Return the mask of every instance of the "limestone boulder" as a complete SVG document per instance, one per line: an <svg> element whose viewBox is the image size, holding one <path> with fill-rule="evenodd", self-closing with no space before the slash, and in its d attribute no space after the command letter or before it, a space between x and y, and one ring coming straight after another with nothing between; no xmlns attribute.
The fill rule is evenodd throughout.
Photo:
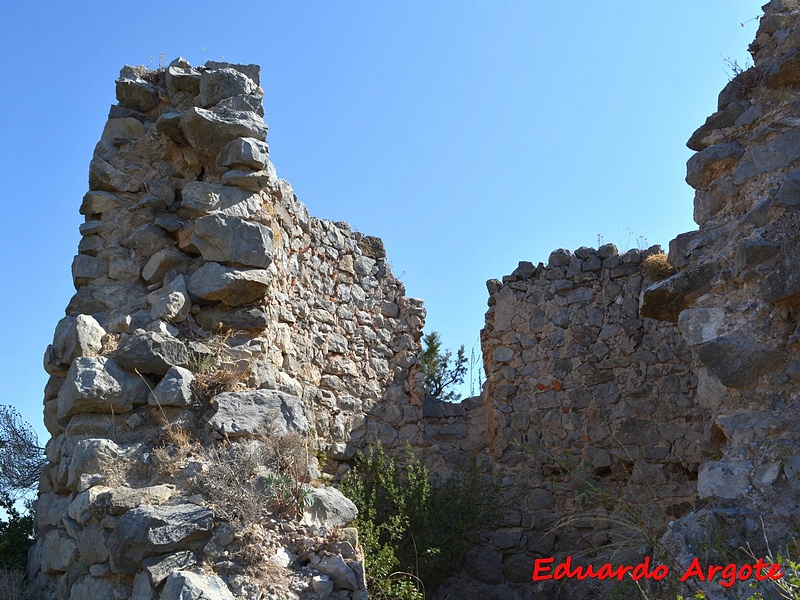
<svg viewBox="0 0 800 600"><path fill-rule="evenodd" d="M71 587L70 591L69 600L83 600L87 599L96 600L113 600L117 597L115 593L114 585L106 579L89 574L81 578Z"/></svg>
<svg viewBox="0 0 800 600"><path fill-rule="evenodd" d="M269 148L266 142L252 138L237 138L224 146L217 157L217 165L219 168L238 169L250 169L256 171L260 171L266 169L269 164Z"/></svg>
<svg viewBox="0 0 800 600"><path fill-rule="evenodd" d="M152 254L143 267L141 274L142 278L149 283L154 283L163 279L169 270L174 268L184 263L187 259L186 255L175 248L170 247L161 249Z"/></svg>
<svg viewBox="0 0 800 600"><path fill-rule="evenodd" d="M153 320L160 320L172 323L179 323L185 321L189 314L191 306L184 276L178 275L160 289L150 294L147 301L151 304L150 317Z"/></svg>
<svg viewBox="0 0 800 600"><path fill-rule="evenodd" d="M785 361L787 356L785 352L767 347L739 333L732 333L703 343L696 348L698 357L719 380L725 386L735 388L750 388L755 386L761 376L780 367Z"/></svg>
<svg viewBox="0 0 800 600"><path fill-rule="evenodd" d="M135 460L135 449L128 449L124 450L113 441L106 439L94 439L90 438L78 441L73 452L71 461L69 465L67 488L78 491L82 476L98 475L104 478L108 476L110 472L117 471L121 474L124 469L124 461L129 460Z"/></svg>
<svg viewBox="0 0 800 600"><path fill-rule="evenodd" d="M191 145L201 153L211 156L216 156L227 143L239 137L251 137L262 141L266 139L268 129L263 120L255 113L247 111L242 111L219 109L210 110L198 107L193 107L181 114L180 124L181 130Z"/></svg>
<svg viewBox="0 0 800 600"><path fill-rule="evenodd" d="M62 530L53 530L44 537L43 546L43 560L41 568L44 573L57 573L67 571L70 567L78 558L78 551L76 542Z"/></svg>
<svg viewBox="0 0 800 600"><path fill-rule="evenodd" d="M222 181L224 185L235 186L251 192L258 192L271 189L278 187L278 178L274 167L270 161L264 170L256 171L230 170L223 175Z"/></svg>
<svg viewBox="0 0 800 600"><path fill-rule="evenodd" d="M735 461L731 462L709 461L702 464L698 473L697 486L698 495L701 499L711 497L733 499L740 497L750 486L749 472L754 468L751 461Z"/></svg>
<svg viewBox="0 0 800 600"><path fill-rule="evenodd" d="M220 434L230 437L252 436L261 433L265 430L278 435L295 432L305 435L309 433L310 425L304 410L304 404L300 398L274 390L253 390L237 392L227 392L214 397L218 410L208 424Z"/></svg>
<svg viewBox="0 0 800 600"><path fill-rule="evenodd" d="M200 104L205 108L213 106L222 100L234 96L254 94L259 86L242 72L229 67L218 69L206 70L201 73L199 84Z"/></svg>
<svg viewBox="0 0 800 600"><path fill-rule="evenodd" d="M335 589L356 590L359 588L355 572L350 568L344 560L341 555L336 554L322 558L314 567L329 577L333 582Z"/></svg>
<svg viewBox="0 0 800 600"><path fill-rule="evenodd" d="M165 77L168 92L172 95L180 91L185 92L191 95L197 95L200 90L200 72L192 68L191 64L183 58L178 58L170 63L166 71Z"/></svg>
<svg viewBox="0 0 800 600"><path fill-rule="evenodd" d="M82 254L75 256L72 265L72 275L74 284L76 288L89 284L93 281L107 276L109 270L108 262L103 258Z"/></svg>
<svg viewBox="0 0 800 600"><path fill-rule="evenodd" d="M147 74L147 69L143 67L139 67L125 66L120 73L120 77L116 82L116 97L121 107L128 108L137 111L146 112L157 106L160 102L159 95L157 89L143 78Z"/></svg>
<svg viewBox="0 0 800 600"><path fill-rule="evenodd" d="M208 599L221 600L234 600L234 597L223 580L216 576L195 574L189 571L179 571L171 574L167 579L164 588L159 597L160 600L204 600Z"/></svg>
<svg viewBox="0 0 800 600"><path fill-rule="evenodd" d="M681 311L690 307L695 299L702 294L710 290L712 279L718 270L714 263L703 263L679 272L661 281L655 283L642 291L640 299L640 316L661 320L677 322Z"/></svg>
<svg viewBox="0 0 800 600"><path fill-rule="evenodd" d="M242 330L262 330L268 327L270 323L270 318L264 307L258 306L249 308L237 308L229 310L222 307L206 308L195 316L197 323L202 327L209 331Z"/></svg>
<svg viewBox="0 0 800 600"><path fill-rule="evenodd" d="M215 262L207 262L190 277L188 285L188 291L192 296L209 301L219 301L234 307L242 306L263 298L269 286L271 277L266 269L252 269L242 270L224 266Z"/></svg>
<svg viewBox="0 0 800 600"><path fill-rule="evenodd" d="M92 316L80 314L74 317L70 316L64 317L56 326L53 343L53 349L58 362L68 365L76 358L84 356L96 356L102 349L102 338L106 332Z"/></svg>
<svg viewBox="0 0 800 600"><path fill-rule="evenodd" d="M123 341L115 352L114 357L119 364L129 371L145 374L165 375L172 366L186 366L188 362L188 352L183 342L167 334L148 331L138 330L131 334Z"/></svg>
<svg viewBox="0 0 800 600"><path fill-rule="evenodd" d="M192 390L192 386L194 379L193 373L187 369L177 366L173 366L167 372L148 398L148 403L157 406L191 406L193 397Z"/></svg>
<svg viewBox="0 0 800 600"><path fill-rule="evenodd" d="M786 255L770 272L761 284L761 292L765 301L772 303L788 301L794 301L800 293L800 256L795 252L791 252Z"/></svg>
<svg viewBox="0 0 800 600"><path fill-rule="evenodd" d="M108 540L112 572L133 575L138 571L143 560L152 557L184 550L200 550L211 537L214 520L212 510L190 504L163 506L139 506L130 510L120 517Z"/></svg>
<svg viewBox="0 0 800 600"><path fill-rule="evenodd" d="M205 260L226 263L231 263L264 269L270 266L273 256L273 235L271 229L259 223L249 222L237 217L214 214L196 219L191 239Z"/></svg>
<svg viewBox="0 0 800 600"><path fill-rule="evenodd" d="M188 182L182 190L182 206L195 216L202 216L214 212L218 212L230 216L249 218L261 208L262 201L260 196L239 188L203 182Z"/></svg>
<svg viewBox="0 0 800 600"><path fill-rule="evenodd" d="M84 525L93 522L101 522L108 515L119 516L141 505L158 505L166 503L176 493L176 489L173 485L163 484L141 488L135 488L123 486L117 487L109 487L100 485L92 487L78 494L70 504L68 508L68 515L78 523Z"/></svg>
<svg viewBox="0 0 800 600"><path fill-rule="evenodd" d="M192 567L198 563L198 559L196 553L189 551L184 551L164 556L159 556L143 560L143 566L150 579L151 586L158 586L171 574L178 571Z"/></svg>
<svg viewBox="0 0 800 600"><path fill-rule="evenodd" d="M94 191L123 192L138 192L142 187L142 182L132 175L127 174L113 166L105 160L99 157L95 157L90 161L89 178L89 183L90 189Z"/></svg>
<svg viewBox="0 0 800 600"><path fill-rule="evenodd" d="M63 419L79 413L121 414L131 411L135 405L145 403L149 392L147 385L140 377L123 369L116 361L103 357L79 357L74 360L68 372L64 383L58 395L58 418Z"/></svg>
<svg viewBox="0 0 800 600"><path fill-rule="evenodd" d="M311 489L310 503L303 508L302 524L315 525L331 529L346 527L358 517L358 510L354 503L335 488L326 486Z"/></svg>

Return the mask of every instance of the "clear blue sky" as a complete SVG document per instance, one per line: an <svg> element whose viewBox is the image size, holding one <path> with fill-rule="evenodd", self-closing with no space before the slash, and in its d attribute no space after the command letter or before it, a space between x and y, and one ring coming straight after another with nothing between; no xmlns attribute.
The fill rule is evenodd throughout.
<svg viewBox="0 0 800 600"><path fill-rule="evenodd" d="M409 295L425 298L429 330L440 330L447 347L476 343L486 307L485 280L511 273L519 260L546 261L551 249L596 245L599 234L621 246L635 245L638 235L665 246L676 234L692 229L692 191L684 182L687 138L716 107L716 96L727 81L723 56L743 64L758 22L761 0L674 0L669 2L490 0L376 2L295 0L238 2L45 2L34 0L5 10L0 25L0 48L6 61L2 77L0 167L3 179L0 244L5 282L0 301L4 324L0 354L0 404L13 404L42 432L43 352L73 292L70 267L79 239L79 205L87 187L88 164L114 98L114 81L124 63L158 66L160 53L169 61L180 55L197 64L209 59L261 64L272 161L316 217L348 221L356 229L383 238L395 272L406 284Z"/></svg>

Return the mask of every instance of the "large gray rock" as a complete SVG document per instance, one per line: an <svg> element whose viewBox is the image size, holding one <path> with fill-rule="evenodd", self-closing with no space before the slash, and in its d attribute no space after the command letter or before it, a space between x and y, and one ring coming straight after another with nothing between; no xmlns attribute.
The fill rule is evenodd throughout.
<svg viewBox="0 0 800 600"><path fill-rule="evenodd" d="M190 370L181 367L173 366L167 372L148 398L148 403L152 405L161 406L191 406L193 397L192 386L195 377Z"/></svg>
<svg viewBox="0 0 800 600"><path fill-rule="evenodd" d="M223 61L214 61L210 60L205 62L205 68L210 70L231 69L238 71L250 79L258 85L260 84L260 73L261 67L257 64L249 64L231 63Z"/></svg>
<svg viewBox="0 0 800 600"><path fill-rule="evenodd" d="M737 142L728 142L708 147L692 156L687 163L687 169L686 182L695 189L703 187L715 179L721 176L723 172L733 167L744 153L742 146Z"/></svg>
<svg viewBox="0 0 800 600"><path fill-rule="evenodd" d="M200 99L201 106L207 108L215 105L223 99L241 95L247 95L255 93L258 88L257 84L241 72L227 67L219 69L206 70L201 73L199 85Z"/></svg>
<svg viewBox="0 0 800 600"><path fill-rule="evenodd" d="M171 574L168 578L159 599L164 600L234 600L234 597L224 582L219 577L210 575L201 575L186 571L180 571Z"/></svg>
<svg viewBox="0 0 800 600"><path fill-rule="evenodd" d="M796 169L787 174L774 197L775 205L792 208L800 207L800 169Z"/></svg>
<svg viewBox="0 0 800 600"><path fill-rule="evenodd" d="M202 182L188 182L182 190L182 206L196 216L206 215L213 212L218 212L230 216L249 218L261 208L262 204L261 198L258 194L254 194L240 188Z"/></svg>
<svg viewBox="0 0 800 600"><path fill-rule="evenodd" d="M108 276L108 265L107 260L97 257L81 254L74 257L71 270L74 284L76 288L91 283L93 280Z"/></svg>
<svg viewBox="0 0 800 600"><path fill-rule="evenodd" d="M200 152L207 155L216 157L220 150L229 142L239 137L250 137L260 140L265 140L268 128L261 118L255 113L247 111L236 111L220 109L210 110L197 107L193 107L181 114L180 124L182 131L191 145Z"/></svg>
<svg viewBox="0 0 800 600"><path fill-rule="evenodd" d="M90 161L89 178L89 185L91 190L97 190L113 192L136 192L141 189L142 183L138 179L119 170L101 158L95 157Z"/></svg>
<svg viewBox="0 0 800 600"><path fill-rule="evenodd" d="M186 366L188 362L188 352L184 344L173 336L155 332L138 330L128 336L115 352L114 357L119 364L130 371L138 371L138 373L164 375L173 366Z"/></svg>
<svg viewBox="0 0 800 600"><path fill-rule="evenodd" d="M266 142L252 138L238 138L225 145L220 152L217 158L217 166L221 168L240 169L250 169L258 171L268 168L269 163L269 148Z"/></svg>
<svg viewBox="0 0 800 600"><path fill-rule="evenodd" d="M336 589L356 590L359 588L355 572L347 565L341 555L335 554L333 555L324 557L318 563L313 566L332 580Z"/></svg>
<svg viewBox="0 0 800 600"><path fill-rule="evenodd" d="M150 257L142 269L142 278L149 283L153 283L162 280L169 270L181 264L187 260L186 255L178 250L170 247L159 250Z"/></svg>
<svg viewBox="0 0 800 600"><path fill-rule="evenodd" d="M278 187L278 181L277 174L273 165L270 161L263 171L254 171L232 170L228 171L223 175L222 182L224 185L235 186L251 192L257 192Z"/></svg>
<svg viewBox="0 0 800 600"><path fill-rule="evenodd" d="M731 499L740 497L750 486L749 472L754 468L752 462L748 461L723 462L718 461L709 461L702 464L698 473L697 486L699 498L713 497Z"/></svg>
<svg viewBox="0 0 800 600"><path fill-rule="evenodd" d="M177 275L168 283L158 290L150 294L148 301L151 305L150 318L153 320L160 320L172 323L179 323L186 320L191 308L191 304L183 275Z"/></svg>
<svg viewBox="0 0 800 600"><path fill-rule="evenodd" d="M195 316L197 323L208 331L217 332L215 331L266 329L270 324L270 319L265 307L258 306L250 308L240 308L229 310L217 307L204 309Z"/></svg>
<svg viewBox="0 0 800 600"><path fill-rule="evenodd" d="M115 516L123 515L133 508L143 505L165 504L176 492L176 488L168 484L163 484L143 488L94 486L78 494L68 507L68 515L78 523L84 525L93 521L100 522L108 515Z"/></svg>
<svg viewBox="0 0 800 600"><path fill-rule="evenodd" d="M88 565L104 563L109 559L109 554L107 544L109 534L108 530L102 527L98 524L93 524L79 531L76 539L81 562Z"/></svg>
<svg viewBox="0 0 800 600"><path fill-rule="evenodd" d="M71 538L62 530L53 530L44 537L42 571L45 573L55 573L67 571L72 564L78 559L78 550L75 541Z"/></svg>
<svg viewBox="0 0 800 600"><path fill-rule="evenodd" d="M120 78L116 80L116 96L120 106L138 111L144 112L148 111L158 105L160 101L159 95L157 89L143 78L147 71L146 67L139 67L125 66L120 73Z"/></svg>
<svg viewBox="0 0 800 600"><path fill-rule="evenodd" d="M253 391L229 392L217 395L214 399L218 407L216 414L210 419L209 424L221 434L230 437L252 436L267 431L280 435L293 432L308 434L310 426L304 411L302 399L274 390L251 390Z"/></svg>
<svg viewBox="0 0 800 600"><path fill-rule="evenodd" d="M358 515L358 510L354 503L345 496L338 489L327 487L311 488L310 504L303 507L303 524L321 526L330 529L345 527L354 521Z"/></svg>
<svg viewBox="0 0 800 600"><path fill-rule="evenodd" d="M213 513L209 509L187 504L171 506L140 506L130 510L120 517L109 539L108 545L111 555L112 572L133 575L139 570L144 559L183 550L200 550L211 537L213 524Z"/></svg>
<svg viewBox="0 0 800 600"><path fill-rule="evenodd" d="M196 219L191 241L198 249L205 260L226 263L232 263L266 269L272 263L273 251L273 235L271 229L259 223L245 221L237 217L231 217L219 214L214 214Z"/></svg>
<svg viewBox="0 0 800 600"><path fill-rule="evenodd" d="M765 301L772 303L787 301L795 299L800 292L800 258L796 252L790 252L771 271L761 284L761 292Z"/></svg>
<svg viewBox="0 0 800 600"><path fill-rule="evenodd" d="M53 347L57 360L64 364L69 364L76 358L83 356L94 356L100 353L102 346L102 338L106 332L92 316L80 314L75 317L66 316L57 324L54 336Z"/></svg>
<svg viewBox="0 0 800 600"><path fill-rule="evenodd" d="M96 440L91 438L78 441L76 445L69 465L67 487L72 490L78 490L82 476L100 475L105 478L109 472L118 469L123 469L121 458L125 457L128 453L111 440L101 438Z"/></svg>
<svg viewBox="0 0 800 600"><path fill-rule="evenodd" d="M155 557L147 559L143 562L144 569L149 575L152 586L159 586L170 574L190 567L198 563L198 559L195 553L188 551L182 551L170 555Z"/></svg>
<svg viewBox="0 0 800 600"><path fill-rule="evenodd" d="M220 301L230 306L241 306L263 298L272 278L266 269L255 269L241 270L223 266L215 262L207 262L190 277L188 284L188 291L194 296L205 300Z"/></svg>
<svg viewBox="0 0 800 600"><path fill-rule="evenodd" d="M774 137L768 142L755 145L746 152L737 166L734 178L734 184L739 184L773 170L790 165L800 158L800 131L794 130Z"/></svg>
<svg viewBox="0 0 800 600"><path fill-rule="evenodd" d="M90 191L85 194L79 211L83 215L100 215L121 206L121 202L118 196L112 192L100 191Z"/></svg>
<svg viewBox="0 0 800 600"><path fill-rule="evenodd" d="M711 281L717 270L716 264L704 263L679 272L665 279L654 284L642 291L640 299L640 314L645 317L676 322L681 312L690 306L697 297L710 290Z"/></svg>
<svg viewBox="0 0 800 600"><path fill-rule="evenodd" d="M119 414L131 411L135 404L146 403L149 389L142 378L123 369L113 360L101 357L79 357L74 360L69 370L65 381L58 395L58 418L63 419L78 413L86 413Z"/></svg>
<svg viewBox="0 0 800 600"><path fill-rule="evenodd" d="M725 316L724 311L720 308L693 308L684 310L679 314L678 321L678 325L688 344L692 346L700 344L711 340L717 338L717 332L723 325Z"/></svg>
<svg viewBox="0 0 800 600"><path fill-rule="evenodd" d="M193 96L199 94L200 84L200 72L192 68L189 62L182 58L178 58L170 63L166 71L165 77L168 92L172 95L179 91L186 92Z"/></svg>
<svg viewBox="0 0 800 600"><path fill-rule="evenodd" d="M740 334L736 333L719 337L699 345L696 350L698 357L720 381L725 386L735 388L749 388L755 386L759 377L779 367L786 359L786 353L762 345Z"/></svg>
<svg viewBox="0 0 800 600"><path fill-rule="evenodd" d="M113 584L105 578L101 578L90 575L86 575L75 583L70 589L69 600L113 600L116 598Z"/></svg>

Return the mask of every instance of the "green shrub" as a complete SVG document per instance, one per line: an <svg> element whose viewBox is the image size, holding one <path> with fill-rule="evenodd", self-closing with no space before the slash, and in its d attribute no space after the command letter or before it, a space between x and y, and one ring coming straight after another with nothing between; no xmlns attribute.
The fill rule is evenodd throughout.
<svg viewBox="0 0 800 600"><path fill-rule="evenodd" d="M398 599L407 600L420 600L431 595L436 587L459 570L465 554L472 546L476 535L481 529L493 527L498 515L494 487L483 482L474 464L467 472L451 477L440 483L433 481L424 465L407 448L403 466L399 466L378 444L365 454L359 454L355 465L342 483L342 492L354 502L360 511L355 523L364 552L367 584L371 597L380 600Z"/></svg>
<svg viewBox="0 0 800 600"><path fill-rule="evenodd" d="M9 496L0 496L0 506L7 516L5 521L0 521L0 569L14 569L24 571L27 566L27 557L28 549L33 545L33 514L27 509L23 514L17 509L14 502Z"/></svg>

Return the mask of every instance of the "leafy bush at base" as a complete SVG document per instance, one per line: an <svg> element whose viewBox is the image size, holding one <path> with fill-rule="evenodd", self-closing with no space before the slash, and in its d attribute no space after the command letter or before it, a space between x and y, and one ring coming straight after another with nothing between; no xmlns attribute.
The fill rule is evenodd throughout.
<svg viewBox="0 0 800 600"><path fill-rule="evenodd" d="M499 514L494 487L483 482L474 465L466 472L454 475L442 482L433 482L426 468L407 448L403 467L399 466L378 443L366 454L360 454L355 465L342 483L341 491L355 503L360 514L354 525L359 529L359 539L364 551L367 586L371 597L380 600L398 599L407 600L420 600L431 595L437 586L459 571L465 554L473 545L476 535L480 530L492 527Z"/></svg>

